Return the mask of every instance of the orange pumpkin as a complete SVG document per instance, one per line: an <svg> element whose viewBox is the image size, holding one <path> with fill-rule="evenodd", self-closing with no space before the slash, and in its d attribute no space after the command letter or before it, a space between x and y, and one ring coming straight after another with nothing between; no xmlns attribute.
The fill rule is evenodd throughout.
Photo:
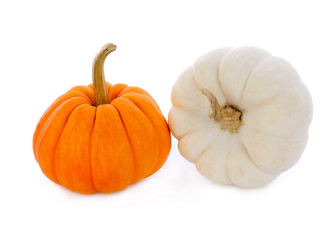
<svg viewBox="0 0 336 240"><path fill-rule="evenodd" d="M36 128L33 139L33 148L35 157L43 173L54 182L76 192L88 194L98 192L108 193L121 190L134 183L155 173L165 162L169 154L171 146L170 132L166 121L154 99L143 89L136 87L130 87L124 84L117 84L113 85L106 83L103 70L104 62L108 54L117 48L114 44L106 44L95 58L93 65L93 85L74 87L54 101L41 118Z"/></svg>

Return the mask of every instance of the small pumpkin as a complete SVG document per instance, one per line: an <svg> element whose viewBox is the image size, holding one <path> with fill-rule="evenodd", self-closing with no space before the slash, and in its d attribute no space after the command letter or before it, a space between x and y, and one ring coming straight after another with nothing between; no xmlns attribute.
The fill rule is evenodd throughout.
<svg viewBox="0 0 336 240"><path fill-rule="evenodd" d="M312 117L312 100L309 92L296 71L288 62L259 48L251 47L241 47L239 48L223 48L214 50L200 57L193 66L186 69L179 77L172 90L171 99L173 105L169 113L168 121L172 134L179 140L178 147L180 152L186 159L195 164L198 171L207 178L222 184L232 184L242 187L257 187L262 186L273 180L282 172L293 166L299 159L306 145L308 138L308 130Z"/></svg>
<svg viewBox="0 0 336 240"><path fill-rule="evenodd" d="M106 83L103 70L104 62L108 54L116 49L116 45L108 44L103 47L94 60L93 67L93 85L74 87L54 101L41 118L36 128L33 139L33 148L35 157L43 173L52 181L63 186L72 191L86 194L98 192L108 193L122 190L129 185L149 176L156 172L165 162L170 151L171 143L170 132L166 121L154 99L143 89L120 84L113 85Z"/></svg>

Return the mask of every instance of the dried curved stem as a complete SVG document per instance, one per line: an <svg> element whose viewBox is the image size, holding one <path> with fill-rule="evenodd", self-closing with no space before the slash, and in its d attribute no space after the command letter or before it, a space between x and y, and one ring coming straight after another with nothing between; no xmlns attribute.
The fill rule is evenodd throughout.
<svg viewBox="0 0 336 240"><path fill-rule="evenodd" d="M104 63L107 56L112 52L116 50L116 45L112 44L113 43L109 43L105 45L104 45L100 51L96 56L94 59L93 64L93 80L95 99L95 105L96 107L102 104L108 104L109 102L109 97L106 85L104 71Z"/></svg>
<svg viewBox="0 0 336 240"><path fill-rule="evenodd" d="M218 102L217 99L213 93L206 89L201 89L202 94L205 95L210 103L210 105L212 112L210 116L208 116L216 122L221 124L221 129L230 131L232 133L237 133L239 128L241 124L241 118L242 112L239 110L229 105L225 105L221 107Z"/></svg>

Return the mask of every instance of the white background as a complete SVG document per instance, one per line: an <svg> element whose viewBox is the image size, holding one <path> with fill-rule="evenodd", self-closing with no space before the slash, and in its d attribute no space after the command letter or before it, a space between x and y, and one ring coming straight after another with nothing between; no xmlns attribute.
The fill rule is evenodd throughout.
<svg viewBox="0 0 336 240"><path fill-rule="evenodd" d="M336 37L335 32L336 18L334 1L181 1L52 1L0 1L0 76L1 86L0 151L0 184L1 189L0 208L0 239L231 239L336 239L336 140L335 87L336 73ZM201 176L193 165L182 158L177 149L177 141L173 140L171 153L166 163L156 174L118 193L86 195L73 193L49 181L42 173L34 158L32 150L32 138L37 122L52 101L75 85L85 85L90 84L92 61L99 48L109 42L115 43L119 48L107 58L105 65L106 79L112 83L124 83L144 88L156 99L166 117L170 108L170 90L178 75L202 54L217 47L253 45L261 47L275 55L283 57L293 64L310 90L314 104L314 116L310 131L310 140L300 161L292 168L265 187L247 190L214 184Z"/></svg>

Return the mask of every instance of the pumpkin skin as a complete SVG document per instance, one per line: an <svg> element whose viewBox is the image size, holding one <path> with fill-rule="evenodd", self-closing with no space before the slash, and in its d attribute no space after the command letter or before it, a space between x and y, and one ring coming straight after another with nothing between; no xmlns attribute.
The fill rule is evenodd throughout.
<svg viewBox="0 0 336 240"><path fill-rule="evenodd" d="M72 191L87 194L99 192L108 193L119 191L136 182L151 175L161 168L169 155L171 144L170 132L166 121L154 99L143 89L136 87L130 87L124 84L117 84L113 85L106 83L109 103L95 106L95 93L93 85L74 87L54 101L41 118L36 128L33 139L33 148L35 157L43 173L52 181L63 186Z"/></svg>
<svg viewBox="0 0 336 240"><path fill-rule="evenodd" d="M273 180L282 172L290 168L299 160L308 140L308 130L312 117L312 100L308 90L293 67L287 62L279 57L275 57L260 48L249 47L227 48L216 49L200 57L193 66L189 67L180 75L173 88L171 96L172 104L168 119L171 132L179 140L178 147L180 152L186 159L195 164L198 171L207 178L215 182L223 184L233 184L237 186L247 188L263 186Z"/></svg>

